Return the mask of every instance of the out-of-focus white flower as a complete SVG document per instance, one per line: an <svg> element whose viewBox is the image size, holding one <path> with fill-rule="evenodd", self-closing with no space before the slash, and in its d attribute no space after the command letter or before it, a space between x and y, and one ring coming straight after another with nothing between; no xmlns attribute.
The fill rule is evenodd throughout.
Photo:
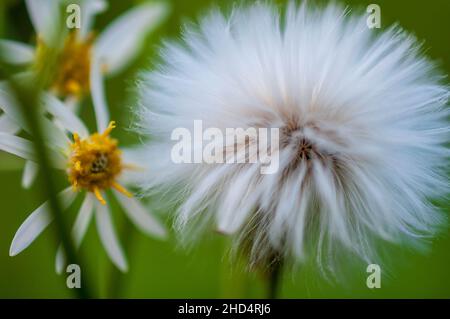
<svg viewBox="0 0 450 319"><path fill-rule="evenodd" d="M105 0L80 0L76 1L58 0L25 0L28 11L37 35L37 47L9 40L0 40L0 47L3 62L14 64L21 64L32 65L37 68L46 62L48 50L59 50L55 76L51 84L52 91L63 98L69 98L80 97L90 91L98 114L107 118L108 114L105 106L103 88L103 75L111 75L117 73L130 63L137 53L143 39L147 32L158 25L167 16L168 6L162 2L142 4L129 10L110 24L98 37L94 36L91 29L95 15L105 10L107 6ZM81 28L72 30L64 29L65 38L62 43L57 43L59 38L57 33L64 17L60 15L63 6L70 3L79 3L81 10Z"/></svg>
<svg viewBox="0 0 450 319"><path fill-rule="evenodd" d="M128 183L133 179L126 175L133 175L133 170L139 170L134 159L132 150L123 152L119 149L117 141L109 136L114 126L114 122L110 122L106 129L90 135L83 122L51 94L44 93L42 100L46 108L65 129L69 133L73 135L73 142L69 139L65 132L52 121L43 118L46 134L45 138L51 155L51 159L56 168L66 171L71 186L61 192L59 196L64 209L68 208L76 198L78 192L83 192L84 199L73 228L73 236L76 246L80 245L94 213L97 227L101 241L112 262L122 271L126 271L128 267L126 259L115 234L109 210L105 198L105 191L110 189L129 218L144 233L161 238L165 236L165 229L158 221L147 212L146 208L123 187L120 182ZM49 211L48 204L44 203L38 208L25 220L16 233L10 248L10 255L15 256L30 245L52 221L52 216ZM0 149L26 159L30 165L36 165L32 143L25 139L6 132L0 132ZM0 101L7 105L15 105L14 97L9 94L7 90L1 90ZM56 269L59 274L62 270L65 262L64 253L60 246L56 259ZM17 122L23 122L19 117L20 113L9 112Z"/></svg>
<svg viewBox="0 0 450 319"><path fill-rule="evenodd" d="M58 50L54 77L51 81L49 91L64 100L66 106L73 110L78 108L80 99L90 92L97 115L99 130L107 129L101 123L109 123L109 114L106 104L102 77L116 74L129 64L136 55L147 32L156 27L168 14L168 4L160 2L143 4L131 9L112 22L99 36L95 38L92 27L95 16L105 10L108 4L103 0L78 0L74 1L60 0L25 0L31 21L35 29L37 37L36 47L14 41L0 39L0 60L5 63L28 66L28 71L20 74L26 78L34 74L29 70L40 70L48 61L48 55L51 50ZM65 17L60 15L64 6L72 3L78 3L81 9L81 28L74 31L64 30L65 36L62 43L58 43L58 33ZM0 131L16 132L19 126L2 114L0 118ZM26 163L23 187L30 187L37 170L31 168L34 164ZM0 103L0 109L4 108Z"/></svg>
<svg viewBox="0 0 450 319"><path fill-rule="evenodd" d="M379 34L368 28L363 15L349 14L335 4L320 8L290 5L283 17L275 7L264 4L256 4L249 7L236 7L227 18L215 10L201 21L197 27L188 26L183 33L183 43L168 43L162 53L163 63L161 67L144 75L140 89L140 133L154 137L142 151L151 169L142 180L143 188L152 191L171 188L179 191L178 225L180 229L198 231L200 227L213 223L220 232L236 235L238 246L247 248L252 262L257 263L274 253L292 257L299 262L315 251L321 260L338 255L340 247L370 261L375 253L373 238L380 238L394 242L419 243L419 239L432 234L442 221L442 214L428 199L448 195L449 185L447 175L449 150L444 146L449 140L448 109L446 105L450 93L432 62L421 55L415 38L395 26ZM280 130L279 169L276 174L260 175L260 164L176 164L171 161L172 130L179 127L192 128L194 120L202 120L205 126L222 129L227 128L272 127ZM236 145L238 150L246 150L245 145ZM192 149L200 147L194 139Z"/></svg>

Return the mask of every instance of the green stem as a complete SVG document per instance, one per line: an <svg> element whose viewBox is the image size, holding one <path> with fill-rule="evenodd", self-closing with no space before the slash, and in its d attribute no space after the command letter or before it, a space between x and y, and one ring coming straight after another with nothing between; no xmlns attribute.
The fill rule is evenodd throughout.
<svg viewBox="0 0 450 319"><path fill-rule="evenodd" d="M42 173L42 188L48 200L50 211L54 218L58 235L58 239L61 240L68 263L78 264L85 274L85 271L77 254L74 244L70 235L70 229L63 217L61 206L57 196L58 191L53 176L49 158L44 140L43 129L39 117L39 103L40 91L39 87L32 88L20 86L16 83L12 83L13 88L19 105L30 132L34 139L34 143L36 158ZM81 288L73 290L79 298L87 298L92 297L86 279L86 275L83 274Z"/></svg>
<svg viewBox="0 0 450 319"><path fill-rule="evenodd" d="M243 298L249 298L249 274L246 268L245 260L240 256L232 256L228 255L221 263L221 298L232 298L236 299ZM228 239L224 239L224 251L228 250L231 243Z"/></svg>
<svg viewBox="0 0 450 319"><path fill-rule="evenodd" d="M283 262L282 260L276 260L271 266L268 275L268 285L267 298L271 299L275 299L279 297L278 296L279 288L282 276Z"/></svg>

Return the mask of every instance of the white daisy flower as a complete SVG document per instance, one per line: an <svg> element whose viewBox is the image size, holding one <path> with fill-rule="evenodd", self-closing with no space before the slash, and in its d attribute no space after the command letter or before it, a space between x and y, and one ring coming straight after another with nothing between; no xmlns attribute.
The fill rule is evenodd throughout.
<svg viewBox="0 0 450 319"><path fill-rule="evenodd" d="M133 170L140 170L133 156L132 150L122 152L118 147L118 141L109 136L115 126L113 121L106 125L101 125L107 129L90 135L84 123L56 98L50 94L44 94L43 100L47 108L69 133L73 134L73 141L64 132L50 120L45 120L46 134L46 140L51 154L51 158L56 168L64 170L67 174L70 185L58 195L64 209L68 208L73 202L79 193L83 193L84 199L73 228L73 236L76 246L79 246L94 214L101 241L111 261L122 271L127 271L128 267L126 259L115 233L106 199L105 191L110 190L132 222L144 233L161 238L165 237L165 229L158 221L147 212L146 208L123 187L121 182L126 183L132 181ZM14 257L30 245L52 221L52 216L49 211L48 204L44 203L33 212L28 217L19 228L15 235L10 248L10 255ZM27 160L31 163L35 163L35 158L32 143L25 139L9 133L0 132L0 150L8 152ZM56 256L56 270L60 274L66 261L61 246ZM5 90L0 96L7 97L10 103L14 103L14 99Z"/></svg>
<svg viewBox="0 0 450 319"><path fill-rule="evenodd" d="M168 6L164 3L146 3L129 10L114 21L97 37L93 33L92 27L95 15L104 11L108 4L103 0L25 0L31 21L37 34L37 43L35 47L14 41L0 39L0 60L5 63L28 66L33 70L39 70L47 62L47 54L56 47L59 51L54 76L50 84L49 91L64 100L66 106L73 110L77 110L81 98L90 92L98 120L97 125L101 131L107 128L100 126L109 122L109 114L105 99L103 84L103 77L113 75L124 69L136 55L141 45L142 40L146 33L157 26L167 16ZM67 34L63 44L57 43L58 31L65 17L61 16L62 6L77 2L81 9L81 27L75 31L64 30ZM2 113L0 117L0 131L5 131L17 133L19 126ZM23 187L29 187L36 175L36 167L31 163L26 163L23 181ZM32 72L27 71L20 74L24 77L32 76ZM0 111L5 107L0 102Z"/></svg>
<svg viewBox="0 0 450 319"><path fill-rule="evenodd" d="M141 133L154 137L143 151L148 164L152 169L147 172L142 183L145 190L154 191L169 188L179 191L178 226L182 231L190 224L194 232L211 221L220 232L235 235L237 246L249 250L252 265L278 254L300 262L313 253L327 263L344 248L368 261L374 256L374 238L380 238L394 242L414 243L426 236L433 234L442 221L442 214L428 199L448 196L449 184L445 171L448 167L449 150L444 146L449 140L448 109L446 105L449 95L448 88L440 83L442 78L431 62L421 54L415 38L398 27L392 27L381 33L367 28L365 15L350 14L334 3L322 8L290 5L282 16L275 6L256 4L248 7L237 7L226 17L215 11L202 20L197 27L189 26L184 30L182 43L168 43L162 53L163 65L143 77L140 89ZM202 120L204 127L223 128L279 128L279 168L276 174L261 175L261 163L231 164L174 164L171 159L171 150L176 142L170 139L174 128L192 128L194 120ZM192 151L199 147L198 140L193 139ZM237 145L236 149L245 151L245 145Z"/></svg>

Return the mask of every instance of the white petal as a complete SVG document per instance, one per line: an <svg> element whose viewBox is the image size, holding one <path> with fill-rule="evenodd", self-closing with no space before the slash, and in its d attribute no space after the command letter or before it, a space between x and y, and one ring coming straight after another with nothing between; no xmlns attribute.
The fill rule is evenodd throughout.
<svg viewBox="0 0 450 319"><path fill-rule="evenodd" d="M61 274L64 266L66 262L66 259L65 254L61 243L58 247L55 260L55 269L57 274Z"/></svg>
<svg viewBox="0 0 450 319"><path fill-rule="evenodd" d="M27 140L17 136L5 133L0 132L0 150L7 152L22 158L28 160L35 162L37 161L35 155L34 148L31 142ZM56 168L65 169L67 160L58 150L53 149L49 149L51 164Z"/></svg>
<svg viewBox="0 0 450 319"><path fill-rule="evenodd" d="M144 163L146 163L146 158L144 154L142 154L141 150L136 147L130 148L122 148L122 158L125 165L130 166L130 169L125 170L120 177L120 182L126 185L139 185L143 180L146 169Z"/></svg>
<svg viewBox="0 0 450 319"><path fill-rule="evenodd" d="M113 74L119 71L128 64L137 53L143 39L146 33L159 24L168 13L168 5L164 3L149 3L138 6L132 9L121 16L116 20L101 34L95 47L96 53L96 57L101 60L102 65L106 63L107 72Z"/></svg>
<svg viewBox="0 0 450 319"><path fill-rule="evenodd" d="M22 84L26 85L35 83L32 81L36 81L37 77L37 73L29 68L25 71L21 71L13 74L11 77L12 80L16 81L16 83Z"/></svg>
<svg viewBox="0 0 450 319"><path fill-rule="evenodd" d="M74 239L76 247L79 247L85 235L92 217L93 213L94 204L96 200L90 192L88 192L85 198L81 207L73 228L72 235Z"/></svg>
<svg viewBox="0 0 450 319"><path fill-rule="evenodd" d="M78 113L80 106L80 100L76 97L68 97L64 102L64 103L74 114L78 114Z"/></svg>
<svg viewBox="0 0 450 319"><path fill-rule="evenodd" d="M59 29L60 19L60 1L52 0L25 0L29 15L32 23L37 34L42 37L47 44L52 44L55 39Z"/></svg>
<svg viewBox="0 0 450 319"><path fill-rule="evenodd" d="M99 233L100 239L108 255L111 260L121 271L125 272L128 270L128 266L122 248L121 248L113 228L111 217L107 206L96 202L96 221L97 229Z"/></svg>
<svg viewBox="0 0 450 319"><path fill-rule="evenodd" d="M145 154L143 154L142 149L138 147L128 147L126 148L122 148L122 157L125 163L128 164L135 166L142 166L142 162L145 158Z"/></svg>
<svg viewBox="0 0 450 319"><path fill-rule="evenodd" d="M48 119L43 117L42 122L45 140L48 142L49 146L58 149L66 150L68 146L71 142L65 132L53 122Z"/></svg>
<svg viewBox="0 0 450 319"><path fill-rule="evenodd" d="M13 154L20 157L24 159L35 161L35 156L32 143L29 141L20 137L6 133L0 132L0 150Z"/></svg>
<svg viewBox="0 0 450 319"><path fill-rule="evenodd" d="M79 34L82 39L86 37L89 33L91 31L95 16L96 15L106 10L107 6L106 1L102 0L85 0L81 2L81 27L79 31Z"/></svg>
<svg viewBox="0 0 450 319"><path fill-rule="evenodd" d="M26 129L27 126L25 120L22 115L20 111L20 107L15 97L10 93L12 89L7 82L0 82L0 109L8 116L10 120L17 124L19 124L22 128Z"/></svg>
<svg viewBox="0 0 450 319"><path fill-rule="evenodd" d="M26 189L30 187L35 179L37 175L38 169L38 165L35 163L31 161L26 161L22 177L22 187Z"/></svg>
<svg viewBox="0 0 450 319"><path fill-rule="evenodd" d="M88 228L90 222L92 218L95 199L93 197L91 193L87 193L86 197L83 202L74 225L72 232L72 236L74 240L76 249L80 246L80 245ZM64 251L62 245L59 245L55 261L55 269L58 274L62 273L63 267L66 263L66 259Z"/></svg>
<svg viewBox="0 0 450 319"><path fill-rule="evenodd" d="M31 63L33 61L35 54L35 50L32 46L18 42L9 40L0 40L0 60L9 64L16 64L14 65Z"/></svg>
<svg viewBox="0 0 450 319"><path fill-rule="evenodd" d="M51 114L63 125L64 129L72 133L77 133L83 138L89 135L88 131L85 125L66 105L53 95L48 93L44 93L42 99L43 97L43 102L47 111Z"/></svg>
<svg viewBox="0 0 450 319"><path fill-rule="evenodd" d="M135 224L135 226L143 232L149 235L153 235L162 238L166 237L166 230L157 219L152 216L148 210L144 208L140 202L137 199L128 197L124 195L117 191L114 192L118 201L131 221Z"/></svg>
<svg viewBox="0 0 450 319"><path fill-rule="evenodd" d="M47 118L43 117L42 122L44 129L45 138L51 148L58 151L52 154L52 159L57 159L56 163L58 168L65 161L59 154L59 150L66 150L70 142L70 141L66 134ZM30 131L23 116L20 111L20 108L14 96L9 93L10 88L8 83L4 82L0 82L0 107L8 117L12 119L15 123L19 123L22 128L30 134Z"/></svg>
<svg viewBox="0 0 450 319"><path fill-rule="evenodd" d="M90 80L91 84L91 92L95 114L97 126L97 130L100 132L104 131L107 127L109 123L109 114L108 110L105 96L103 78L101 68L97 61L93 61L91 68Z"/></svg>
<svg viewBox="0 0 450 319"><path fill-rule="evenodd" d="M30 245L48 225L53 219L49 212L48 202L45 202L32 213L28 217L22 224L17 231L12 241L9 254L10 256L14 256L18 254ZM68 188L58 194L59 199L61 202L61 206L64 210L72 203L76 196L76 193L70 188Z"/></svg>
<svg viewBox="0 0 450 319"><path fill-rule="evenodd" d="M0 132L8 133L13 135L16 134L20 131L20 128L10 117L5 114L1 114L0 117Z"/></svg>

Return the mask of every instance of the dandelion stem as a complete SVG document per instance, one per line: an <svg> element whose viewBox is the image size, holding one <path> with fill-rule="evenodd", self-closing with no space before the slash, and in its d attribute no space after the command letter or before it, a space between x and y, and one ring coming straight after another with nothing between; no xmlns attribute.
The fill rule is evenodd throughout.
<svg viewBox="0 0 450 319"><path fill-rule="evenodd" d="M282 275L283 265L283 261L282 259L278 259L273 262L268 273L268 283L267 298L270 299L274 299L278 298L278 295L280 283Z"/></svg>
<svg viewBox="0 0 450 319"><path fill-rule="evenodd" d="M235 299L244 298L250 298L249 294L250 292L250 281L248 269L246 269L246 263L245 259L241 256L234 256L229 252L226 258L222 261L221 268L221 297L226 299L231 298ZM228 248L230 244L230 238L224 238L224 250Z"/></svg>

